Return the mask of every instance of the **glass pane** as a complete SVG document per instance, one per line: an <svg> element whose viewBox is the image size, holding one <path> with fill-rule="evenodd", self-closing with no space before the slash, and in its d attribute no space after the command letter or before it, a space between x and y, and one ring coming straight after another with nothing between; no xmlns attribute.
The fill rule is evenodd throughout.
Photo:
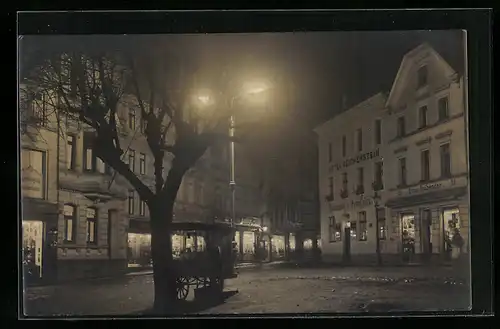
<svg viewBox="0 0 500 329"><path fill-rule="evenodd" d="M66 240L68 241L72 241L73 227L73 221L72 219L68 219L66 222Z"/></svg>
<svg viewBox="0 0 500 329"><path fill-rule="evenodd" d="M69 143L71 139L70 138L67 145L66 154L66 159L67 169L71 169L72 165L72 154L73 146L70 144Z"/></svg>
<svg viewBox="0 0 500 329"><path fill-rule="evenodd" d="M95 242L95 234L94 236L95 230L95 223L93 221L89 221L88 223L89 227L88 225L89 233L88 231L89 237L89 242Z"/></svg>
<svg viewBox="0 0 500 329"><path fill-rule="evenodd" d="M86 151L86 169L92 169L92 149L90 148L89 147Z"/></svg>

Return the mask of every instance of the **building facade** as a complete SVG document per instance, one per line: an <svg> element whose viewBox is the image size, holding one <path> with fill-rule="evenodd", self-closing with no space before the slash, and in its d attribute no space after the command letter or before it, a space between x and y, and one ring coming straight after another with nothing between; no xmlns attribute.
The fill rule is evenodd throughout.
<svg viewBox="0 0 500 329"><path fill-rule="evenodd" d="M402 254L404 261L419 260L448 260L456 256L452 251L458 243L462 252L468 252L469 212L467 136L465 93L464 80L438 53L427 44L423 44L410 52L404 57L387 101L387 114L384 124L388 146L386 156L387 172L391 174L386 175L388 219L391 223L390 238L397 242L393 246L397 252Z"/></svg>
<svg viewBox="0 0 500 329"><path fill-rule="evenodd" d="M391 90L386 99L383 94L379 94L344 112L315 129L319 136L319 178L321 201L321 234L324 259L372 261L377 258L377 238L379 243L379 251L384 262L445 261L468 253L469 219L467 133L464 79L428 44L423 44L404 56Z"/></svg>
<svg viewBox="0 0 500 329"><path fill-rule="evenodd" d="M359 260L375 259L377 234L384 236L386 232L383 220L384 186L384 152L385 142L382 127L386 98L384 94L379 93L342 113L317 128L319 150L319 182L321 225L321 238L322 258L326 261ZM383 243L381 247L384 253L390 251ZM379 214L379 227L377 228L377 210Z"/></svg>

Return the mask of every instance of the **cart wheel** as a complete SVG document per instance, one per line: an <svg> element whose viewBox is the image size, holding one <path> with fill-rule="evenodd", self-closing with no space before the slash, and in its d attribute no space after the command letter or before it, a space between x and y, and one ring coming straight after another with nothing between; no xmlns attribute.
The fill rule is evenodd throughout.
<svg viewBox="0 0 500 329"><path fill-rule="evenodd" d="M177 299L180 300L184 300L187 298L189 291L189 279L188 279L184 277L178 277L176 281Z"/></svg>

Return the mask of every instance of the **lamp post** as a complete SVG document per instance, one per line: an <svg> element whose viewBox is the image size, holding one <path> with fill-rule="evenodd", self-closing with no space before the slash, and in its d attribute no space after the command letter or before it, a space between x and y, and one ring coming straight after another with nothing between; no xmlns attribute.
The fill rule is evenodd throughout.
<svg viewBox="0 0 500 329"><path fill-rule="evenodd" d="M382 264L382 260L380 246L380 232L378 211L379 201L380 197L377 191L375 191L373 196L375 212L376 226L376 245L377 263L380 267Z"/></svg>
<svg viewBox="0 0 500 329"><path fill-rule="evenodd" d="M234 228L234 221L236 217L236 192L235 169L235 144L234 140L235 132L235 125L234 104L237 100L246 95L252 95L258 94L267 90L269 88L261 87L257 87L248 91L235 96L231 98L229 106L231 114L230 121L229 133L230 139L230 182L229 182L231 193L231 213L230 226Z"/></svg>

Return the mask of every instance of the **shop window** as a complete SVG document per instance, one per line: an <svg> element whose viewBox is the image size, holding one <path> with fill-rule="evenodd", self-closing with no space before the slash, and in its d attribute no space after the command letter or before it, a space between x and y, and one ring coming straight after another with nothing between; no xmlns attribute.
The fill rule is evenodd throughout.
<svg viewBox="0 0 500 329"><path fill-rule="evenodd" d="M21 178L22 182L21 187L23 197L42 199L45 199L46 195L46 153L42 151L27 149L22 149L21 156Z"/></svg>
<svg viewBox="0 0 500 329"><path fill-rule="evenodd" d="M379 239L382 240L386 240L387 236L386 219L384 218L380 219L379 217L379 228L378 233L379 231Z"/></svg>
<svg viewBox="0 0 500 329"><path fill-rule="evenodd" d="M463 247L463 238L461 234L461 228L459 214L459 209L447 209L443 211L443 218L445 238L445 251L451 251L452 247Z"/></svg>
<svg viewBox="0 0 500 329"><path fill-rule="evenodd" d="M376 209L377 213L378 225L378 229L379 239L381 240L385 240L387 237L387 230L385 214L385 209L383 208L378 208Z"/></svg>
<svg viewBox="0 0 500 329"><path fill-rule="evenodd" d="M358 235L359 241L367 241L367 231L366 212L364 211L358 213L359 229L359 233Z"/></svg>
<svg viewBox="0 0 500 329"><path fill-rule="evenodd" d="M243 250L244 254L251 255L253 255L255 252L255 233L253 232L243 232Z"/></svg>
<svg viewBox="0 0 500 329"><path fill-rule="evenodd" d="M87 208L86 212L87 226L86 224L87 232L87 243L90 244L97 244L98 231L97 214L97 209L95 208Z"/></svg>
<svg viewBox="0 0 500 329"><path fill-rule="evenodd" d="M290 251L295 251L296 247L296 238L294 234L290 234L289 239L289 245Z"/></svg>
<svg viewBox="0 0 500 329"><path fill-rule="evenodd" d="M407 252L414 253L415 249L414 250L415 238L415 222L413 214L403 214L401 217L402 236L402 240L403 248L405 253Z"/></svg>
<svg viewBox="0 0 500 329"><path fill-rule="evenodd" d="M151 234L146 234L128 233L128 258L129 266L149 266L151 263Z"/></svg>
<svg viewBox="0 0 500 329"><path fill-rule="evenodd" d="M66 204L68 205L64 205L63 214L64 212L64 229L63 236L64 242L70 243L75 242L76 236L76 207L73 205Z"/></svg>
<svg viewBox="0 0 500 329"><path fill-rule="evenodd" d="M351 222L350 225L350 234L351 240L357 240L357 235L358 237L357 230L357 222Z"/></svg>

